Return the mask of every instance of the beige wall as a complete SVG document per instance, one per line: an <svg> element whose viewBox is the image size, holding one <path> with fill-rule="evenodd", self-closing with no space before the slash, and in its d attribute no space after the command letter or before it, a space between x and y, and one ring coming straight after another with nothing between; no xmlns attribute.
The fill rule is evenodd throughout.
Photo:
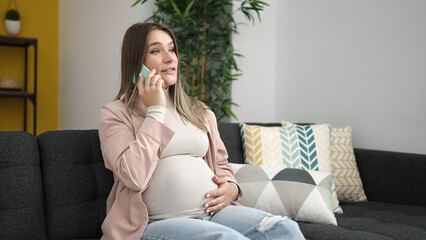
<svg viewBox="0 0 426 240"><path fill-rule="evenodd" d="M59 0L59 7L59 112L59 129L92 129L97 128L100 107L114 100L120 85L120 55L122 39L127 28L133 24L147 18L152 11L153 6L147 5L130 8L134 1L96 0L87 1L83 0Z"/></svg>
<svg viewBox="0 0 426 240"><path fill-rule="evenodd" d="M335 127L351 125L353 130L353 142L356 147L419 153L426 153L426 86L426 27L426 1L410 0L360 0L356 1L342 0L324 0L320 1L302 0L267 1L273 9L263 16L265 21L251 29L242 27L239 35L235 37L234 45L245 55L243 70L246 74L233 85L233 97L241 107L235 109L240 121L264 120L279 121L283 119L296 122L330 123ZM265 71L265 75L258 74L258 69ZM273 83L268 79L273 71ZM270 38L275 36L275 44Z"/></svg>

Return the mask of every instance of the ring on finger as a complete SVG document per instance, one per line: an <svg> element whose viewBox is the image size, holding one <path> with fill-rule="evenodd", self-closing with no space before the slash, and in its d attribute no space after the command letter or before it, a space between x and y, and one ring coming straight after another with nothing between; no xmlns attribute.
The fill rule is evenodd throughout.
<svg viewBox="0 0 426 240"><path fill-rule="evenodd" d="M224 205L222 201L221 205L223 209L224 207Z"/></svg>
<svg viewBox="0 0 426 240"><path fill-rule="evenodd" d="M150 85L154 85L154 86L158 83L156 82L151 82Z"/></svg>

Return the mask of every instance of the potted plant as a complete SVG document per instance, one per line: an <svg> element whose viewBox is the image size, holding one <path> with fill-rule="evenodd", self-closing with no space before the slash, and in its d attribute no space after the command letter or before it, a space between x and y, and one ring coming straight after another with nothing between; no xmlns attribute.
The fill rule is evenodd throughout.
<svg viewBox="0 0 426 240"><path fill-rule="evenodd" d="M20 15L18 11L14 9L11 9L7 11L5 17L5 25L7 30L9 34L14 35L18 34L20 30Z"/></svg>

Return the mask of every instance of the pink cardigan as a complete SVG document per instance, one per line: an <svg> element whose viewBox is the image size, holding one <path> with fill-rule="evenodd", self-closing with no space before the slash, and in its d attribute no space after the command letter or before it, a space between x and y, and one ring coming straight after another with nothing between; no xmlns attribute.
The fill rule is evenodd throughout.
<svg viewBox="0 0 426 240"><path fill-rule="evenodd" d="M124 102L119 99L102 107L100 113L99 134L102 152L106 168L112 171L114 176L114 183L107 201L107 215L102 225L103 239L140 239L148 222L148 214L146 206L143 201L143 193L148 186L157 163L163 151L175 133L163 124L152 118L142 118L129 113ZM228 154L218 132L216 119L214 113L209 110L206 119L206 126L208 130L209 148L204 159L215 175L224 178L229 181L236 182L233 171L227 160ZM242 195L241 190L237 201Z"/></svg>

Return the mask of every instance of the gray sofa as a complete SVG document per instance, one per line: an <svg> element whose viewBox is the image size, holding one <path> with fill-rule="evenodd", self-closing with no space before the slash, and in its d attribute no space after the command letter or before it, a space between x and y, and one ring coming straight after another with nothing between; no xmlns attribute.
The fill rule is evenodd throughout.
<svg viewBox="0 0 426 240"><path fill-rule="evenodd" d="M0 239L99 239L102 233L100 227L105 217L106 200L113 183L112 173L104 167L97 130L69 130L45 132L36 137L24 132L0 132ZM354 149L364 188L369 201L365 203L341 203L344 213L337 216L339 226L299 222L300 228L307 239L426 239L426 155L359 149ZM243 163L243 153L238 123L218 123L219 130L229 154L229 162Z"/></svg>

